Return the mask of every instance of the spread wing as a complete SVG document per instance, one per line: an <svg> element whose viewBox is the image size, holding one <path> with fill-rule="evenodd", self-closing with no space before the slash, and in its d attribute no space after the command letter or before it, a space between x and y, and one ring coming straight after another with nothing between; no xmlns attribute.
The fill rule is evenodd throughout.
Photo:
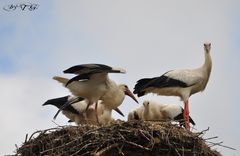
<svg viewBox="0 0 240 156"><path fill-rule="evenodd" d="M97 75L97 77L101 77L106 78L108 73L123 73L127 72L123 69L119 68L115 68L102 64L80 64L82 65L77 65L69 68L63 71L65 73L75 74L78 75L69 80L66 86L72 82L74 81L83 80L88 80L92 78L96 77L96 73Z"/></svg>

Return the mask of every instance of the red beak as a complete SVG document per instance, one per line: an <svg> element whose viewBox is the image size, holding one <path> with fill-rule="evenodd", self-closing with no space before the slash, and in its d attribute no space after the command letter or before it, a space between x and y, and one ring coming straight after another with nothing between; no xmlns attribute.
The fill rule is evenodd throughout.
<svg viewBox="0 0 240 156"><path fill-rule="evenodd" d="M135 102L139 103L133 94L128 88L125 92L125 95L127 95L132 98Z"/></svg>

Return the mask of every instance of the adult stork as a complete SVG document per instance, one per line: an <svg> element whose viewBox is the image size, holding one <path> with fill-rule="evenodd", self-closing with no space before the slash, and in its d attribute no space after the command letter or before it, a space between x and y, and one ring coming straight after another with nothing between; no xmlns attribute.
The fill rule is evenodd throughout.
<svg viewBox="0 0 240 156"><path fill-rule="evenodd" d="M133 95L129 90L128 88L124 87L121 86L123 85L118 85L108 77L108 73L123 73L127 72L123 69L110 67L102 64L82 64L84 65L80 65L74 66L64 71L64 73L69 73L76 74L78 75L71 79L70 80L62 77L56 76L52 78L64 84L64 86L68 88L73 94L73 95L82 97L86 98L89 102L87 108L88 108L90 104L92 104L96 103L95 107L97 112L97 101L99 100L103 100L105 104L116 105L117 103L117 107L113 107L113 109L117 108L122 102L125 96L125 94L131 96L136 102L136 98ZM112 97L114 97L109 100L109 94ZM103 97L105 96L106 98Z"/></svg>
<svg viewBox="0 0 240 156"><path fill-rule="evenodd" d="M135 97L126 84L120 84L118 85L113 81L109 79L110 83L108 88L109 88L105 93L100 99L101 101L102 99L102 104L105 105L106 108L115 110L117 112L121 115L124 116L122 112L120 111L118 107L120 106L125 98L126 95L130 97L136 102L138 103L137 99ZM62 104L60 108L59 106L59 110L54 117L55 119L56 117L60 111L64 110L65 107L67 107L72 104L78 102L78 97L71 97L63 106ZM69 80L69 79L61 77L57 77L60 82L68 82ZM88 109L89 106L88 105L86 109ZM96 104L95 106L97 107Z"/></svg>
<svg viewBox="0 0 240 156"><path fill-rule="evenodd" d="M149 78L145 78L138 80L136 86L135 84L134 92L139 97L149 93L155 93L159 95L172 96L179 96L184 102L184 113L185 127L189 130L190 130L189 119L189 105L188 100L191 95L204 90L208 82L211 71L212 66L212 62L210 54L211 44L212 43L204 43L205 59L205 60L204 64L200 67L196 69L174 70L169 71L159 77Z"/></svg>
<svg viewBox="0 0 240 156"><path fill-rule="evenodd" d="M104 95L101 99L106 107L112 109L114 109L120 106L125 98L126 95L130 97L137 103L138 103L137 99L135 97L132 92L131 92L126 84L121 84L117 85L114 81L111 81L109 89Z"/></svg>

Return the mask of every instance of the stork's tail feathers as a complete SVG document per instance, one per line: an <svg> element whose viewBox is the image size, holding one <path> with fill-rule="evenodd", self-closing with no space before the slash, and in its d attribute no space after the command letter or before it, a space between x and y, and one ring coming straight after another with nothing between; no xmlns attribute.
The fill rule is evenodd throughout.
<svg viewBox="0 0 240 156"><path fill-rule="evenodd" d="M122 68L117 67L113 67L111 71L108 72L111 73L126 73L126 70Z"/></svg>
<svg viewBox="0 0 240 156"><path fill-rule="evenodd" d="M148 83L154 79L152 78L146 78L138 80L136 85L135 85L133 93L136 94L137 94L138 97L145 95L145 91L144 90Z"/></svg>
<svg viewBox="0 0 240 156"><path fill-rule="evenodd" d="M174 120L179 121L180 126L184 126L185 128L185 123L183 115L184 111L184 110L182 107L181 110L182 112L178 115L175 117L174 116ZM190 115L189 118L189 122L193 125L195 125L195 123L191 117Z"/></svg>
<svg viewBox="0 0 240 156"><path fill-rule="evenodd" d="M195 123L191 117L192 116L189 116L189 120L192 125L195 125Z"/></svg>

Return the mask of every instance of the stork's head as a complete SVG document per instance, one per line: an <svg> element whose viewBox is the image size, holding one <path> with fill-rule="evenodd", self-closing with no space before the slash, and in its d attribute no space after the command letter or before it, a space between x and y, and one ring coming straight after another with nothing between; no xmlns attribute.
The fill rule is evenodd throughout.
<svg viewBox="0 0 240 156"><path fill-rule="evenodd" d="M205 43L204 44L204 49L206 53L209 53L211 48L211 43L207 42Z"/></svg>
<svg viewBox="0 0 240 156"><path fill-rule="evenodd" d="M149 105L150 101L146 100L143 102L143 106L146 108L150 106Z"/></svg>
<svg viewBox="0 0 240 156"><path fill-rule="evenodd" d="M120 84L119 87L125 94L126 95L127 95L133 99L134 101L138 103L137 99L135 97L131 91L129 90L128 86L124 84Z"/></svg>

